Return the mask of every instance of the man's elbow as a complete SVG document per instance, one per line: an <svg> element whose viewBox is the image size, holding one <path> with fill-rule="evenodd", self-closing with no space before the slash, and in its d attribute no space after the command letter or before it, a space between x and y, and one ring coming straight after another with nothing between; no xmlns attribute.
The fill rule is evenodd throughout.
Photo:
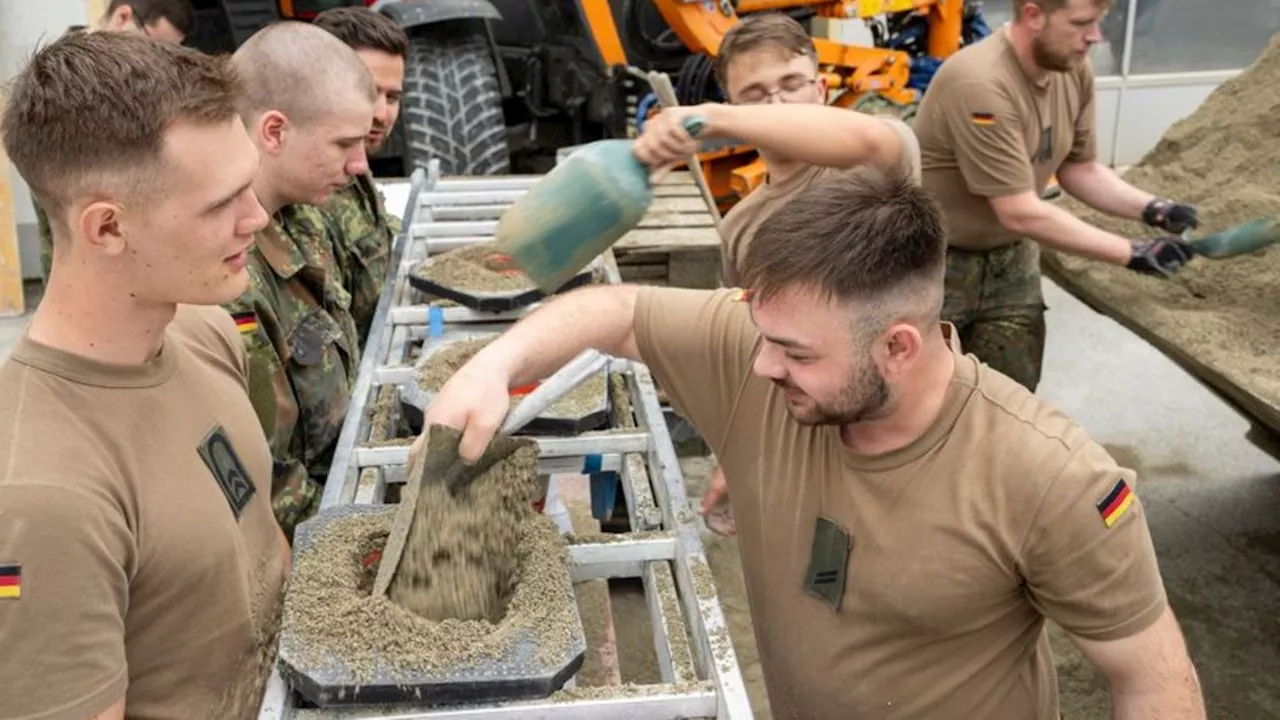
<svg viewBox="0 0 1280 720"><path fill-rule="evenodd" d="M1030 235L1032 230L1043 215L1043 201L1029 193L1023 195L992 198L990 202L995 215L1001 226L1011 233L1018 235Z"/></svg>
<svg viewBox="0 0 1280 720"><path fill-rule="evenodd" d="M1077 196L1077 190L1091 183L1101 167L1097 162L1082 162L1064 163L1055 174L1059 186L1070 195Z"/></svg>

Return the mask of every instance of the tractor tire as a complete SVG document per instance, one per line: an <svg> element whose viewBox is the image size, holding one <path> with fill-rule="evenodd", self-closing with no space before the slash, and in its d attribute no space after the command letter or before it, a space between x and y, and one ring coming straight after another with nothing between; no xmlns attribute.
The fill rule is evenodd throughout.
<svg viewBox="0 0 1280 720"><path fill-rule="evenodd" d="M402 113L410 172L417 167L426 167L429 159L438 158L442 175L491 175L508 173L510 165L502 100L495 68L486 35L480 30L452 23L427 27L411 34L402 101Z"/></svg>

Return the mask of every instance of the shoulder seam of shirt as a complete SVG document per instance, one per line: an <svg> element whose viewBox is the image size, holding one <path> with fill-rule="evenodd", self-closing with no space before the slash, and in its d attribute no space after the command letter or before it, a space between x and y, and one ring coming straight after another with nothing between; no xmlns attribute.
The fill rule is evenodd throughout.
<svg viewBox="0 0 1280 720"><path fill-rule="evenodd" d="M1010 418L1021 424L1033 429L1045 439L1057 443L1065 450L1073 454L1079 450L1079 446L1074 446L1065 439L1062 435L1049 432L1036 423L1018 415L1003 402L989 394L979 383L975 382L973 386L974 391L991 405Z"/></svg>
<svg viewBox="0 0 1280 720"><path fill-rule="evenodd" d="M1019 540L1014 556L1014 563L1022 566L1026 542L1035 525L1035 519L1040 513L1052 489L1060 482L1072 461L1084 448L1083 446L1072 448L1068 447L1070 452L1054 474L1052 479L1045 484L1041 491L1034 508Z"/></svg>

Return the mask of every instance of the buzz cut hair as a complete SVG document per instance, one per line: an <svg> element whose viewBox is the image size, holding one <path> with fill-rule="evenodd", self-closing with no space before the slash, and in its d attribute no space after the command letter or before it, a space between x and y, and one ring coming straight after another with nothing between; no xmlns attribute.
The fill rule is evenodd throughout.
<svg viewBox="0 0 1280 720"><path fill-rule="evenodd" d="M409 42L405 30L389 17L366 7L340 7L321 12L313 21L314 25L329 32L354 50L370 49L407 59Z"/></svg>
<svg viewBox="0 0 1280 720"><path fill-rule="evenodd" d="M178 122L210 126L235 120L243 87L226 58L208 55L193 49L155 41L138 33L68 33L37 51L13 81L0 123L4 149L54 227L67 230L63 215L73 201L91 194L127 199L149 191L162 180L163 152L166 132Z"/></svg>
<svg viewBox="0 0 1280 720"><path fill-rule="evenodd" d="M947 239L941 209L926 190L900 169L887 170L868 165L839 172L809 184L762 222L744 254L740 285L761 301L794 288L812 292L825 301L849 304L858 307L860 325L874 337L895 321L911 320L923 326L940 322Z"/></svg>
<svg viewBox="0 0 1280 720"><path fill-rule="evenodd" d="M263 113L273 110L283 113L293 124L306 125L331 114L335 103L356 94L371 101L376 101L377 89L370 72L355 51L329 32L299 21L279 21L259 30L237 49L231 60L246 85L240 115L249 126Z"/></svg>
<svg viewBox="0 0 1280 720"><path fill-rule="evenodd" d="M817 62L817 52L812 37L798 21L784 13L776 11L756 12L742 17L723 35L714 64L715 75L721 87L728 92L728 69L734 59L748 53L764 49L771 50L790 58L804 56Z"/></svg>

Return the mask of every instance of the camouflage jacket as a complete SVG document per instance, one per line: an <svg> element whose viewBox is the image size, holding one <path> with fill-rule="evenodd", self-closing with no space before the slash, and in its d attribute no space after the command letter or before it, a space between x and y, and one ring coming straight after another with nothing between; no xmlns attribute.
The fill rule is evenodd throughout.
<svg viewBox="0 0 1280 720"><path fill-rule="evenodd" d="M47 215L39 203L33 201L33 205L37 219L39 246L39 257L44 279L47 283L52 263L52 236L50 223Z"/></svg>
<svg viewBox="0 0 1280 720"><path fill-rule="evenodd" d="M228 306L244 338L250 362L250 395L270 443L274 457L273 507L285 534L291 537L295 526L315 511L347 410L360 358L360 347L350 311L351 297L343 286L328 228L320 211L312 206L289 206L279 211L259 234L249 257L250 290Z"/></svg>
<svg viewBox="0 0 1280 720"><path fill-rule="evenodd" d="M351 295L351 314L355 321L362 348L367 340L378 301L388 275L392 246L400 228L400 220L393 215L386 213L382 196L371 175L367 174L355 178L322 208L334 232L338 263L342 269L344 286Z"/></svg>

